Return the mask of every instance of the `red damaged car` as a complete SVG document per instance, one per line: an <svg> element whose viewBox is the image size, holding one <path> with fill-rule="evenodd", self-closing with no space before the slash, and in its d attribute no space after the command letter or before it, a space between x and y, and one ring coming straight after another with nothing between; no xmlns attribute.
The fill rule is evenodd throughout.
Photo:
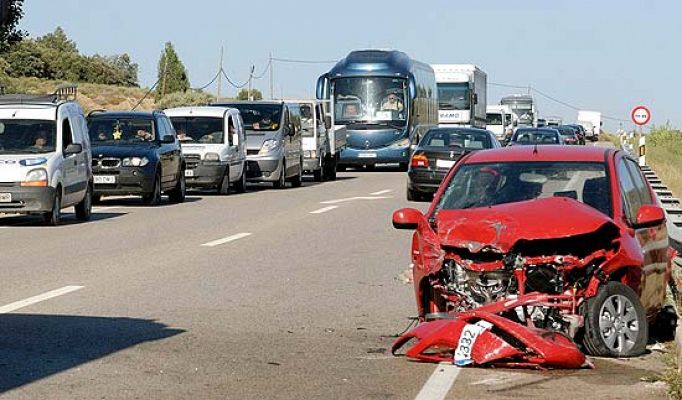
<svg viewBox="0 0 682 400"><path fill-rule="evenodd" d="M460 365L485 365L577 368L589 364L583 354L624 357L642 354L647 343L649 323L663 310L670 273L665 213L657 204L653 193L634 160L613 149L560 146L519 146L472 153L462 158L452 169L442 184L426 214L414 209L400 209L393 214L394 228L415 230L412 243L413 274L420 325L400 337L393 346L394 353L405 344L417 340L405 355L423 361L450 361Z"/></svg>

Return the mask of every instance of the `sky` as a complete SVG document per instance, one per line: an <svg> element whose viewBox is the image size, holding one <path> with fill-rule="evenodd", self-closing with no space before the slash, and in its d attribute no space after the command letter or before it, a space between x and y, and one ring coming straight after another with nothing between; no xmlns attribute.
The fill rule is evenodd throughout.
<svg viewBox="0 0 682 400"><path fill-rule="evenodd" d="M679 42L682 37L682 2L675 0L572 0L469 0L372 1L362 0L231 1L127 0L108 1L64 0L29 0L24 5L25 16L19 26L34 37L50 32L60 25L85 55L128 53L140 67L140 85L151 86L156 80L158 60L165 42L172 42L186 67L193 87L202 87L214 77L220 63L220 47L224 48L224 69L236 84L246 81L252 64L257 76L266 67L270 52L273 57L316 61L339 60L354 49L387 48L402 50L414 58L429 63L473 63L488 73L488 82L525 86L530 85L559 100L582 109L597 110L613 118L625 120L624 128L631 129L630 111L635 105L644 104L651 108L653 124L671 123L682 127L682 114L677 107L682 89L682 53ZM275 97L300 98L313 96L317 77L331 68L333 63L299 64L274 62ZM575 121L577 114L573 109L536 95L541 116L558 115L568 122ZM502 96L524 91L489 85L488 104L496 104ZM270 97L268 74L253 85ZM605 119L603 128L615 131L621 122ZM224 83L222 95L234 95L237 90ZM218 86L214 84L206 90L216 93Z"/></svg>

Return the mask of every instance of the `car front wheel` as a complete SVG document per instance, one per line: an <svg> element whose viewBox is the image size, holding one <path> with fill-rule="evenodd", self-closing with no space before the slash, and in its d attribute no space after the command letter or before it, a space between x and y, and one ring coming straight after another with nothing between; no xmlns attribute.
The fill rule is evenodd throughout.
<svg viewBox="0 0 682 400"><path fill-rule="evenodd" d="M154 179L152 192L143 196L143 204L150 206L154 206L159 204L161 200L161 174L158 172Z"/></svg>

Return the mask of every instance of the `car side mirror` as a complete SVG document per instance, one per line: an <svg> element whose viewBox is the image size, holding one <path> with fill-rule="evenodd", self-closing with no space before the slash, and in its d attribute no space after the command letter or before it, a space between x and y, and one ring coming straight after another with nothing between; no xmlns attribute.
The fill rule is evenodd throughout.
<svg viewBox="0 0 682 400"><path fill-rule="evenodd" d="M395 211L393 214L392 222L395 229L413 230L417 229L419 223L424 217L420 211L413 208L405 208Z"/></svg>
<svg viewBox="0 0 682 400"><path fill-rule="evenodd" d="M175 137L172 135L166 135L162 137L162 143L166 144L170 144L175 143Z"/></svg>
<svg viewBox="0 0 682 400"><path fill-rule="evenodd" d="M294 136L296 132L294 124L292 122L287 128L287 132L285 133L289 136Z"/></svg>
<svg viewBox="0 0 682 400"><path fill-rule="evenodd" d="M638 211L635 224L633 224L633 228L637 229L646 228L652 227L660 225L664 223L666 218L664 210L660 207L655 205L642 205Z"/></svg>
<svg viewBox="0 0 682 400"><path fill-rule="evenodd" d="M64 156L68 156L82 153L83 149L83 148L82 144L76 143L70 143L64 150Z"/></svg>

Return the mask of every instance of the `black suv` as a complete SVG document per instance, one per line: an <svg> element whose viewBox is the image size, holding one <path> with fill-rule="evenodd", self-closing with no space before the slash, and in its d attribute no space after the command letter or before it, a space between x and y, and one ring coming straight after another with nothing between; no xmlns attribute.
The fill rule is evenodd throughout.
<svg viewBox="0 0 682 400"><path fill-rule="evenodd" d="M185 162L176 134L168 117L162 112L115 112L92 112L88 117L88 125L92 148L92 163L94 179L94 201L99 200L104 195L141 195L145 204L156 205L160 203L162 192L168 194L170 202L179 203L184 201L186 192L185 179Z"/></svg>

